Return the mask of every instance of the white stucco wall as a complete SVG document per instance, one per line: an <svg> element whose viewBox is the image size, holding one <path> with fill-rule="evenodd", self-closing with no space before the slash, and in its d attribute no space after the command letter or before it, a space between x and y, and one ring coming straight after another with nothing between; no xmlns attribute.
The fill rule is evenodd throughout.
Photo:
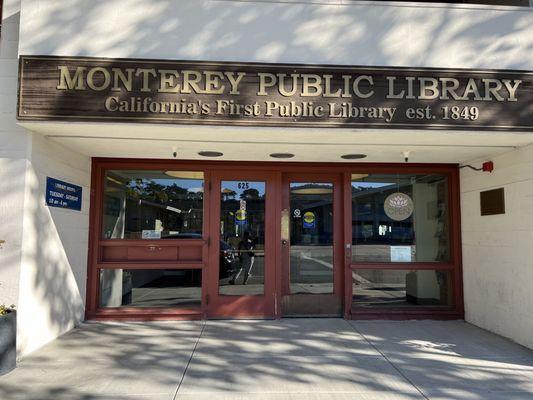
<svg viewBox="0 0 533 400"><path fill-rule="evenodd" d="M461 199L465 317L467 321L484 328L510 338L523 345L533 348L533 177L533 145L493 158L495 170L491 173L477 172L467 169L461 170ZM480 217L480 191L493 189L504 187L506 214ZM483 160L474 160L473 164L478 167Z"/></svg>
<svg viewBox="0 0 533 400"><path fill-rule="evenodd" d="M89 200L90 194L90 158L83 156L52 142L38 134L33 134L32 138L31 155L27 163L24 210L22 258L19 288L17 340L21 355L29 353L77 325L84 317L87 265ZM45 206L46 177L48 176L81 186L83 191L81 212Z"/></svg>
<svg viewBox="0 0 533 400"><path fill-rule="evenodd" d="M0 304L18 304L20 264L21 260L23 207L24 201L26 160L28 149L28 134L16 124L15 113L17 93L19 18L19 1L9 0L4 3L0 44L0 239L5 241L0 252Z"/></svg>
<svg viewBox="0 0 533 400"><path fill-rule="evenodd" d="M337 0L279 1L182 0L23 0L20 55L47 55L145 58L166 59L246 61L390 66L533 69L533 36L529 33L533 22L533 9L522 7L503 7L480 5L405 3Z"/></svg>
<svg viewBox="0 0 533 400"><path fill-rule="evenodd" d="M65 332L83 319L86 275L90 170L90 158L76 153L52 142L39 134L33 134L17 125L15 115L17 96L18 51L20 0L6 0L4 4L0 49L0 240L6 240L0 252L0 303L15 304L18 310L17 324L18 354L23 356ZM46 175L83 186L83 208L81 212L49 208L45 204Z"/></svg>

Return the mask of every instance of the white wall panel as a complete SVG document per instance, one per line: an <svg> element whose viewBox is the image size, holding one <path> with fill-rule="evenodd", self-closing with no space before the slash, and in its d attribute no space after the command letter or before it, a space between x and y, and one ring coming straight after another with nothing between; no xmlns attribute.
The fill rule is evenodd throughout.
<svg viewBox="0 0 533 400"><path fill-rule="evenodd" d="M500 7L480 5L461 5L343 1L297 1L149 0L23 0L20 54L201 60L252 61L387 66L533 69L533 36L529 33L533 22L533 9L521 7Z"/></svg>
<svg viewBox="0 0 533 400"><path fill-rule="evenodd" d="M495 169L493 173L476 172L466 169L461 171L461 201L465 310L467 321L512 339L523 345L533 348L533 263L533 145L493 158ZM505 214L489 216L480 216L479 191L492 189L502 187L505 191ZM479 165L482 160L476 160L475 165Z"/></svg>

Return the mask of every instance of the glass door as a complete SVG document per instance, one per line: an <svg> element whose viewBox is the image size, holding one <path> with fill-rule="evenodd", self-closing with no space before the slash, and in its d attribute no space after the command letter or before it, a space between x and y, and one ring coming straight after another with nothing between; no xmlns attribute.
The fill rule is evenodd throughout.
<svg viewBox="0 0 533 400"><path fill-rule="evenodd" d="M288 216L288 238L282 238L282 262L283 266L282 293L282 313L286 316L340 316L342 312L342 253L339 258L340 242L342 231L340 216L340 178L335 175L310 174L286 175L283 184L283 208L282 215Z"/></svg>
<svg viewBox="0 0 533 400"><path fill-rule="evenodd" d="M212 222L210 252L210 281L207 305L209 317L274 317L275 278L274 274L275 254L273 245L275 241L274 216L275 208L272 200L274 188L270 174L260 173L247 174L240 172L213 173L211 186Z"/></svg>

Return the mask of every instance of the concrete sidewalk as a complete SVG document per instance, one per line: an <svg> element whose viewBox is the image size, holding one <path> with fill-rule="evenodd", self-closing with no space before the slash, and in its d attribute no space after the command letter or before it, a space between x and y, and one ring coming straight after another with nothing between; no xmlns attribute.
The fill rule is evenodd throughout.
<svg viewBox="0 0 533 400"><path fill-rule="evenodd" d="M456 321L355 322L338 319L285 319L280 321L217 321L141 323L87 323L24 359L16 370L0 379L0 399L49 400L80 399L195 399L240 399L244 400L283 399L301 400L332 399L398 400L403 399L457 399L502 400L533 399L533 352L499 337L465 323Z"/></svg>

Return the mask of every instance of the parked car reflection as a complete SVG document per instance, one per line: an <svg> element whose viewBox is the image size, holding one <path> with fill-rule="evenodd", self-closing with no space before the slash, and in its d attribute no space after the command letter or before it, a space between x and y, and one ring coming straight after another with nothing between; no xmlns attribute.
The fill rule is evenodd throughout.
<svg viewBox="0 0 533 400"><path fill-rule="evenodd" d="M219 278L222 279L226 278L231 277L237 267L237 261L235 248L226 242L220 239L219 262ZM161 239L202 239L202 235L198 233L172 233L170 234L162 234Z"/></svg>

